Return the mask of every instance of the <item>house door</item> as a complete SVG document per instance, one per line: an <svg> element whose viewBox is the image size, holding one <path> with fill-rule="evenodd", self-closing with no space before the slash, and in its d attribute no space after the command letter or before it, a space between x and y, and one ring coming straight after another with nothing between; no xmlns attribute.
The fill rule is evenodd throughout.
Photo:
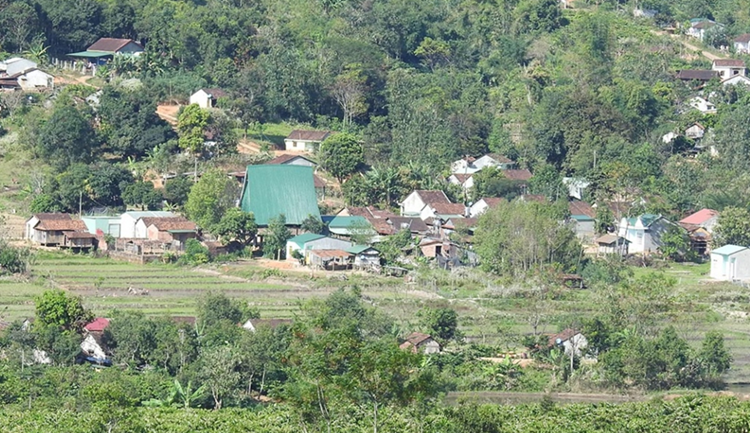
<svg viewBox="0 0 750 433"><path fill-rule="evenodd" d="M729 269L728 274L729 278L733 280L734 279L736 278L736 258L731 258L729 264Z"/></svg>
<svg viewBox="0 0 750 433"><path fill-rule="evenodd" d="M439 245L435 247L435 253L436 257L442 255L442 246Z"/></svg>

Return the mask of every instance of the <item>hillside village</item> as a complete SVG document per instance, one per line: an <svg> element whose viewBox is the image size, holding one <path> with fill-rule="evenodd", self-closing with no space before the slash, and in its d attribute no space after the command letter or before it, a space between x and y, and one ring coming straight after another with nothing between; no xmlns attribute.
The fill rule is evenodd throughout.
<svg viewBox="0 0 750 433"><path fill-rule="evenodd" d="M71 417L63 431L226 431L233 422L244 431L491 431L547 431L573 417L559 402L622 402L639 407L670 392L741 389L750 375L747 288L750 284L750 83L750 18L733 2L600 2L547 0L428 2L254 2L95 1L72 8L50 0L0 1L0 324L0 420L18 418L11 431L28 431L34 420ZM480 395L518 404L519 415L502 416L502 404L484 414ZM653 431L664 431L664 414L641 408ZM636 416L612 409L612 429ZM747 402L732 399L726 410L750 413Z"/></svg>

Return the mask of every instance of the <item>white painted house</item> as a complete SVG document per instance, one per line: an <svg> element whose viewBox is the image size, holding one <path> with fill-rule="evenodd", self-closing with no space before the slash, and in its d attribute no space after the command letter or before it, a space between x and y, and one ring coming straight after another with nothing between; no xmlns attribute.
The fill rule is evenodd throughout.
<svg viewBox="0 0 750 433"><path fill-rule="evenodd" d="M568 187L569 193L569 197L579 200L583 200L583 195L586 189L590 186L590 182L583 178L563 177L562 182L564 185Z"/></svg>
<svg viewBox="0 0 750 433"><path fill-rule="evenodd" d="M228 96L226 92L220 89L216 88L210 88L206 89L200 89L190 96L189 100L190 104L197 104L200 108L207 109L215 107L217 102L219 98L223 98Z"/></svg>
<svg viewBox="0 0 750 433"><path fill-rule="evenodd" d="M712 65L712 70L718 72L720 77L722 80L736 76L746 76L746 69L744 61L736 59L714 59Z"/></svg>
<svg viewBox="0 0 750 433"><path fill-rule="evenodd" d="M701 41L703 41L707 30L718 24L713 21L706 19L695 19L691 21L691 26L687 29L686 34L691 37L697 38Z"/></svg>
<svg viewBox="0 0 750 433"><path fill-rule="evenodd" d="M714 104L700 96L696 96L689 101L689 105L703 113L716 113L716 107Z"/></svg>
<svg viewBox="0 0 750 433"><path fill-rule="evenodd" d="M131 211L123 213L120 217L120 238L148 238L147 228L143 227L140 231L136 229L138 221L142 218L164 218L175 217L179 216L171 212L163 211Z"/></svg>
<svg viewBox="0 0 750 433"><path fill-rule="evenodd" d="M548 347L560 347L564 349L564 353L568 358L572 354L577 357L582 356L585 352L585 350L588 346L588 342L585 336L581 333L575 330L569 328L564 330L559 333L548 336Z"/></svg>
<svg viewBox="0 0 750 433"><path fill-rule="evenodd" d="M30 69L17 76L18 83L22 90L27 91L42 89L50 89L54 88L54 76L38 69Z"/></svg>
<svg viewBox="0 0 750 433"><path fill-rule="evenodd" d="M461 186L463 190L467 191L474 186L474 180L472 174L466 174L454 173L447 178L449 183Z"/></svg>
<svg viewBox="0 0 750 433"><path fill-rule="evenodd" d="M711 266L710 275L713 279L729 281L750 279L750 248L734 245L726 245L711 252Z"/></svg>
<svg viewBox="0 0 750 433"><path fill-rule="evenodd" d="M511 169L515 166L515 162L502 155L496 154L487 154L478 158L470 157L465 157L453 162L451 165L451 173L456 174L462 174L466 175L475 173L487 167L496 167L503 170Z"/></svg>
<svg viewBox="0 0 750 433"><path fill-rule="evenodd" d="M675 138L679 137L678 133L672 132L670 131L662 136L662 139L663 143L668 144L672 142Z"/></svg>
<svg viewBox="0 0 750 433"><path fill-rule="evenodd" d="M295 130L294 130L284 139L286 151L300 151L315 152L323 141L331 134L330 131Z"/></svg>
<svg viewBox="0 0 750 433"><path fill-rule="evenodd" d="M443 204L450 204L450 201L443 191L435 190L415 190L404 199L400 204L400 212L401 216L421 217L425 209L428 205Z"/></svg>
<svg viewBox="0 0 750 433"><path fill-rule="evenodd" d="M619 224L618 231L618 235L630 242L629 247L629 253L656 253L662 244L661 238L671 224L660 215L644 214L634 218L622 218Z"/></svg>
<svg viewBox="0 0 750 433"><path fill-rule="evenodd" d="M750 33L746 33L736 37L733 41L733 45L735 52L740 53L746 53L744 54L750 53Z"/></svg>
<svg viewBox="0 0 750 433"><path fill-rule="evenodd" d="M750 79L745 75L736 75L723 80L721 83L724 87L732 85L741 85L750 86Z"/></svg>
<svg viewBox="0 0 750 433"><path fill-rule="evenodd" d="M685 137L696 140L702 138L705 134L705 127L699 123L695 123L689 127L685 131Z"/></svg>
<svg viewBox="0 0 750 433"><path fill-rule="evenodd" d="M506 201L504 198L490 197L486 197L478 200L469 207L469 217L475 218L486 212L488 210L498 206L501 202Z"/></svg>

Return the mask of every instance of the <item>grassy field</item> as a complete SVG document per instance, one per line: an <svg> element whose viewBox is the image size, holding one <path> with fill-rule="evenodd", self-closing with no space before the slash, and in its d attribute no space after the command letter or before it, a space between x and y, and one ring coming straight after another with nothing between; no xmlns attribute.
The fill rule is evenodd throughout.
<svg viewBox="0 0 750 433"><path fill-rule="evenodd" d="M259 310L264 318L292 318L306 300L326 295L340 287L359 286L366 300L394 316L405 331L414 329L417 311L424 306L449 306L459 312L462 332L474 341L499 344L510 349L518 346L518 337L531 332L533 319L539 318L538 332L556 332L564 325L596 314L603 310L603 294L595 289L571 289L554 286L545 298L538 298L517 281L497 280L477 272L458 275L440 271L420 271L408 279L349 273L344 280L340 274L320 272L279 270L262 267L255 260L193 268L161 264L139 265L82 255L43 252L37 256L31 277L24 279L0 278L0 320L9 321L33 315L33 297L47 288L61 288L83 297L86 305L99 315L105 315L113 309L137 309L153 315L194 315L195 301L208 291L222 292L233 298L245 299ZM684 264L659 270L678 280L673 295L673 312L662 324L674 324L681 335L697 347L706 331L716 329L724 333L736 363L725 379L734 383L750 383L750 295L746 288L728 283L718 283L707 280L708 266ZM634 267L634 274L639 275L652 271Z"/></svg>

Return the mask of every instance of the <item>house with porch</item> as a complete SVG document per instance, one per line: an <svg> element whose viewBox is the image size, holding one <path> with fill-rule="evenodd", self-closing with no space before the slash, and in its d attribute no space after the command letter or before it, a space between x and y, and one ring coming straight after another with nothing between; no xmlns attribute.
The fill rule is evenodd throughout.
<svg viewBox="0 0 750 433"><path fill-rule="evenodd" d="M710 245L713 232L718 223L719 212L711 209L703 209L684 218L677 223L686 230L691 242L691 249L702 255L710 252Z"/></svg>
<svg viewBox="0 0 750 433"><path fill-rule="evenodd" d="M597 246L597 250L598 254L618 254L616 255L624 256L628 254L628 246L630 242L624 238L614 234L606 234L594 240L594 242Z"/></svg>
<svg viewBox="0 0 750 433"><path fill-rule="evenodd" d="M111 38L101 38L85 50L85 51L67 54L71 57L84 60L89 64L94 65L104 65L116 55L130 55L137 56L144 52L144 47L139 43L131 39Z"/></svg>
<svg viewBox="0 0 750 433"><path fill-rule="evenodd" d="M308 253L308 262L309 266L325 270L347 270L352 268L354 255L344 250L328 249L319 249L317 250L310 250Z"/></svg>
<svg viewBox="0 0 750 433"><path fill-rule="evenodd" d="M79 219L73 219L70 214L64 213L36 213L25 222L25 239L29 240L36 244L44 246L54 246L70 248L92 248L95 244L95 236L89 233L84 222Z"/></svg>
<svg viewBox="0 0 750 433"><path fill-rule="evenodd" d="M717 72L721 80L737 76L746 76L746 71L745 62L738 59L715 59L712 63L712 70Z"/></svg>

